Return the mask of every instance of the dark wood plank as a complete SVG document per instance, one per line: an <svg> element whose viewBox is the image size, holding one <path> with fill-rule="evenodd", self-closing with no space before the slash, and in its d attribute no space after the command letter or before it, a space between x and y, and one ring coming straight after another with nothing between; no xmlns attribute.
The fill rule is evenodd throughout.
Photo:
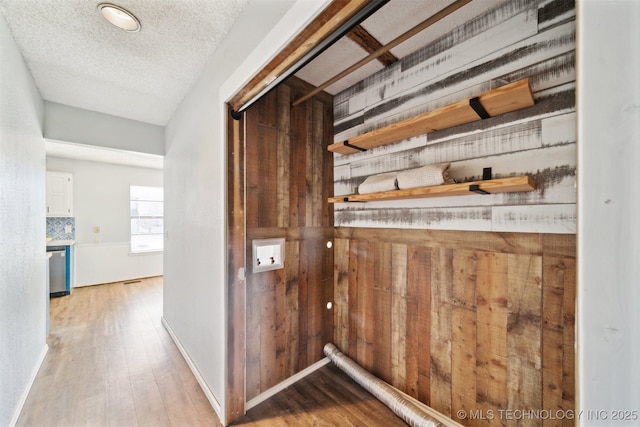
<svg viewBox="0 0 640 427"><path fill-rule="evenodd" d="M284 327L286 331L287 342L284 354L286 365L285 373L287 377L291 376L300 370L298 360L298 353L297 349L299 344L300 336L298 313L300 309L299 304L299 289L298 285L299 263L294 261L299 259L300 241L286 241L286 247L285 262L287 266L286 271L286 280L285 284L286 290L285 299L286 321Z"/></svg>
<svg viewBox="0 0 640 427"><path fill-rule="evenodd" d="M305 426L316 425L357 427L364 426L406 426L406 424L385 406L334 366L330 364L316 371L262 403L248 411L245 417L237 421L232 425L249 427L276 426Z"/></svg>
<svg viewBox="0 0 640 427"><path fill-rule="evenodd" d="M244 278L237 273L246 268L245 259L245 168L244 135L240 121L233 120L229 110L227 118L227 150L228 156L227 160L228 170L227 180L228 184L227 195L227 234L228 238L227 261L227 305L228 309L227 324L227 355L226 408L222 408L226 415L226 419L230 422L244 415L245 393L245 383L246 339L245 333L246 285Z"/></svg>
<svg viewBox="0 0 640 427"><path fill-rule="evenodd" d="M276 307L276 290L274 288L260 292L261 296L260 301L260 323L261 331L259 344L260 354L260 390L266 390L275 385L279 382L277 364L275 363L276 355L276 348L275 335L277 335L276 312L273 308ZM256 296L255 293L252 298Z"/></svg>
<svg viewBox="0 0 640 427"><path fill-rule="evenodd" d="M333 252L326 248L326 241L334 239L333 220L329 221L328 206L324 195L329 194L332 187L332 173L333 161L326 151L325 135L333 130L323 128L331 121L331 96L323 94L292 110L289 100L292 95L307 89L308 85L296 79L291 79L253 105L244 116L247 123L246 148L247 152L246 173L248 179L247 192L245 257L251 257L252 239L283 237L286 239L284 269L257 273L248 270L247 280L251 288L246 300L247 319L252 322L246 333L247 359L256 364L247 368L249 390L247 394L249 400L322 358L322 346L333 339L333 311L326 309L326 303L333 300Z"/></svg>
<svg viewBox="0 0 640 427"><path fill-rule="evenodd" d="M334 289L335 298L334 319L335 324L334 329L334 344L344 353L348 351L349 345L349 285L350 287L349 274L350 251L349 247L350 243L348 239L335 239L334 243L335 259L335 274L334 278L335 282Z"/></svg>
<svg viewBox="0 0 640 427"><path fill-rule="evenodd" d="M351 241L349 245L349 254L348 252L349 262L348 289L348 346L345 350L345 352L350 358L355 359L357 356L357 326L358 289L357 280L357 273L359 241Z"/></svg>
<svg viewBox="0 0 640 427"><path fill-rule="evenodd" d="M361 25L358 25L352 29L346 36L369 54L372 54L384 46ZM385 52L376 58L384 67L388 66L398 61L398 58L390 52Z"/></svg>
<svg viewBox="0 0 640 427"><path fill-rule="evenodd" d="M298 348L292 350L298 352L298 360L299 366L308 366L307 349L309 326L309 317L307 312L309 297L309 271L307 267L308 255L308 246L305 241L300 241L299 259L292 262L299 262L298 289L299 304L298 317L299 336L298 343Z"/></svg>
<svg viewBox="0 0 640 427"><path fill-rule="evenodd" d="M307 339L307 365L314 363L321 359L323 356L322 350L324 345L324 313L326 301L324 300L323 277L322 246L322 241L310 241L305 243L308 247L307 267L310 273L308 277L308 293L307 306L305 311L308 313L308 329L306 333Z"/></svg>
<svg viewBox="0 0 640 427"><path fill-rule="evenodd" d="M324 185L326 179L323 175L324 166L323 168L325 146L323 141L324 131L323 127L325 123L324 116L325 107L319 100L314 100L312 104L312 115L313 125L311 130L312 134L312 140L311 155L309 167L312 174L311 183L311 207L313 210L313 217L311 223L307 223L307 226L322 226L325 209L323 209L324 201L322 198Z"/></svg>
<svg viewBox="0 0 640 427"><path fill-rule="evenodd" d="M290 226L289 206L290 202L289 190L291 181L290 174L290 129L291 125L290 110L290 87L287 85L280 85L277 89L277 141L276 145L277 161L277 213L278 217L277 226L285 228Z"/></svg>
<svg viewBox="0 0 640 427"><path fill-rule="evenodd" d="M248 331L253 331L247 335L246 346L246 367L245 371L246 383L245 387L247 400L250 400L261 393L260 380L261 376L260 371L261 365L260 361L261 351L260 345L261 327L261 312L262 300L261 302L262 293L252 289L250 280L248 284L247 294L251 303L246 306L246 323Z"/></svg>

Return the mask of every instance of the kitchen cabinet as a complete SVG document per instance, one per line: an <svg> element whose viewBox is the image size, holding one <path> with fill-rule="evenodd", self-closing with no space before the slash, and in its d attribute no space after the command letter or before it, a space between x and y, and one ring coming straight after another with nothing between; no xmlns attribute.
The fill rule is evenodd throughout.
<svg viewBox="0 0 640 427"><path fill-rule="evenodd" d="M46 176L46 200L47 210L46 215L49 217L69 217L73 216L73 176L69 173L47 171Z"/></svg>

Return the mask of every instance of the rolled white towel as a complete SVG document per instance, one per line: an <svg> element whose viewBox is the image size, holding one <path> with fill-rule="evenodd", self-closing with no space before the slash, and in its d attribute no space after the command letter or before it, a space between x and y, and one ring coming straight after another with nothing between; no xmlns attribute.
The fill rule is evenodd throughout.
<svg viewBox="0 0 640 427"><path fill-rule="evenodd" d="M396 190L398 189L397 184L397 172L390 172L370 176L366 178L364 182L359 185L358 190L358 194L364 194L387 191Z"/></svg>
<svg viewBox="0 0 640 427"><path fill-rule="evenodd" d="M448 169L451 163L442 163L423 166L418 168L399 171L397 174L398 189L406 189L420 187L440 185L451 181L448 176Z"/></svg>

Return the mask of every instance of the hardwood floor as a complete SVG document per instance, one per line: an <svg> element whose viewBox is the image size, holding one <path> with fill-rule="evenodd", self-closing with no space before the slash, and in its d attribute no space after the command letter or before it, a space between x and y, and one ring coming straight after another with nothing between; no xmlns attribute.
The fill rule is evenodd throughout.
<svg viewBox="0 0 640 427"><path fill-rule="evenodd" d="M115 283L74 289L72 295L51 300L51 327L48 341L49 351L35 381L19 420L17 426L174 426L221 426L216 415L179 351L160 322L162 311L162 277L156 277L129 284Z"/></svg>
<svg viewBox="0 0 640 427"><path fill-rule="evenodd" d="M394 427L408 426L383 404L362 388L331 363L316 371L262 403L248 411L245 417L235 422L233 426L254 427L305 427L309 426L320 427Z"/></svg>
<svg viewBox="0 0 640 427"><path fill-rule="evenodd" d="M162 311L162 276L130 284L116 283L74 289L72 296L51 299L51 328L48 341L50 348L16 426L42 427L109 426L125 427L146 426L222 426L184 359L160 322ZM293 426L407 426L399 418L334 366L327 365L252 409L233 425L252 427Z"/></svg>

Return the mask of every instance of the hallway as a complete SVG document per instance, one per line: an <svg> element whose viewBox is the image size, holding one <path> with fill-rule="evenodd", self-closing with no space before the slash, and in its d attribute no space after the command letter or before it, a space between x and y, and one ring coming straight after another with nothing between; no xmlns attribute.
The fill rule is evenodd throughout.
<svg viewBox="0 0 640 427"><path fill-rule="evenodd" d="M162 311L162 277L155 277L128 284L116 283L74 289L72 296L51 299L51 327L48 342L50 347L16 426L158 426L221 426L217 417L181 354L160 322Z"/></svg>
<svg viewBox="0 0 640 427"><path fill-rule="evenodd" d="M48 341L50 347L17 423L17 427L51 427L102 426L125 427L148 426L195 426L222 427L218 418L178 349L161 323L162 307L162 276L133 282L120 282L74 289L72 295L51 300L51 329ZM291 426L339 426L343 427L400 426L406 425L381 403L330 363L248 411L247 415L233 424L254 427Z"/></svg>

